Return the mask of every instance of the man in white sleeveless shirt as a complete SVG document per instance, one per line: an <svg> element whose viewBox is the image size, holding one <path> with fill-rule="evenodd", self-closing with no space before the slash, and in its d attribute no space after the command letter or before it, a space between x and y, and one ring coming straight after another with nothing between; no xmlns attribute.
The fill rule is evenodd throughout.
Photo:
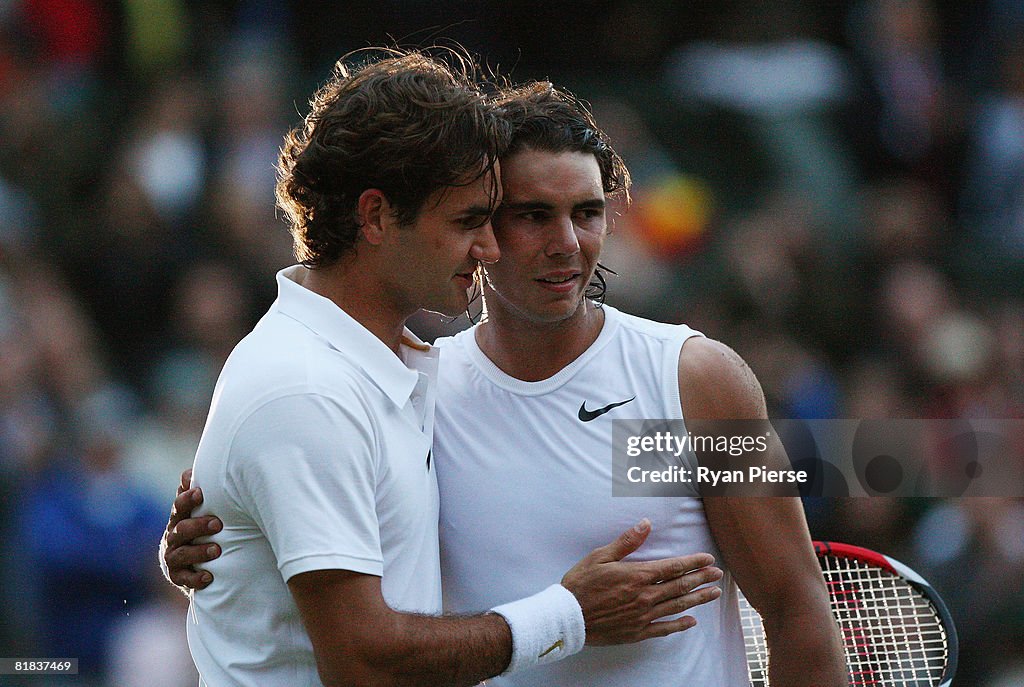
<svg viewBox="0 0 1024 687"><path fill-rule="evenodd" d="M718 602L690 610L698 625L686 633L621 647L589 647L568 659L488 680L488 684L520 687L586 685L737 687L748 682L736 601L738 585L763 616L771 654L770 676L773 686L847 685L841 646L799 501L793 498L702 497L696 490L686 497L612 497L611 422L616 419L766 418L763 396L754 374L732 350L683 326L665 325L630 316L589 299L607 227L607 202L628 192L629 173L583 107L544 83L505 94L500 104L513 129L511 146L502 157L503 201L493 221L502 259L486 268L486 321L438 345L441 349L434 451L441 493L440 524L445 605L449 611L485 611L495 599L518 599L619 529L645 516L655 524L642 555L660 557L682 551L714 551L727 570Z"/></svg>
<svg viewBox="0 0 1024 687"><path fill-rule="evenodd" d="M486 269L484 322L439 344L441 348L435 446L441 501L442 570L446 608L464 613L486 608L495 594L513 600L624 524L646 515L655 525L643 555L660 556L686 550L714 551L727 572L720 601L692 610L698 625L688 633L636 645L588 648L564 661L488 681L503 686L591 685L737 687L749 680L737 607L737 583L764 618L771 654L772 685L847 685L841 646L798 498L674 497L612 497L612 423L614 419L766 418L760 385L747 365L730 349L682 325L670 326L630 316L587 298L607 231L607 201L628 191L628 172L584 108L546 84L534 84L504 96L503 111L513 127L511 147L502 155L503 200L492 222L503 257Z"/></svg>

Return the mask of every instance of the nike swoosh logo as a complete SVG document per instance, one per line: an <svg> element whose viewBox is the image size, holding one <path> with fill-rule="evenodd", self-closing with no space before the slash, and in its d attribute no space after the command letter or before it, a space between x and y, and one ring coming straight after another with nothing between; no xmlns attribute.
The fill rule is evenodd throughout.
<svg viewBox="0 0 1024 687"><path fill-rule="evenodd" d="M545 651L538 656L538 659L543 657L555 650L564 648L564 644L563 640L558 640L550 647Z"/></svg>
<svg viewBox="0 0 1024 687"><path fill-rule="evenodd" d="M636 396L629 399L610 404L595 410L587 410L585 406L586 402L582 403L578 413L578 418L583 422L589 422L617 407L621 406L635 400Z"/></svg>

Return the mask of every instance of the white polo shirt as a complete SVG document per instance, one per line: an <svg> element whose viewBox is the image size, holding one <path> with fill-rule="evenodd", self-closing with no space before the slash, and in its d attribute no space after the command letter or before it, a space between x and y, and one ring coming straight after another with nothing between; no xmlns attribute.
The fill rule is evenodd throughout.
<svg viewBox="0 0 1024 687"><path fill-rule="evenodd" d="M206 565L216 579L209 588L193 593L187 625L189 645L205 686L249 685L262 687L320 685L311 643L286 583L291 576L311 570L340 569L381 576L384 600L395 610L433 614L441 611L438 545L438 493L431 449L438 354L406 332L414 346L403 345L401 361L386 345L329 300L295 282L306 268L294 266L278 273L279 296L266 315L230 355L217 384L211 410L195 460L193 482L204 490L204 504L195 514L216 513L225 528L211 539L222 546L223 556Z"/></svg>

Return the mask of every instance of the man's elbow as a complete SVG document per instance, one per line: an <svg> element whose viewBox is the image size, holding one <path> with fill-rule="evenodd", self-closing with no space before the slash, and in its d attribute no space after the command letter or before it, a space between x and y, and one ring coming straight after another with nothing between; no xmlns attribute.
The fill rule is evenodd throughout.
<svg viewBox="0 0 1024 687"><path fill-rule="evenodd" d="M765 595L762 601L762 608L758 609L767 631L773 626L790 630L796 627L804 627L810 629L827 627L826 623L834 623L827 589L823 580L808 580L805 585L791 584L779 593Z"/></svg>
<svg viewBox="0 0 1024 687"><path fill-rule="evenodd" d="M352 637L329 648L319 648L314 645L314 652L321 682L327 687L412 687L419 684L409 672L410 665L403 660L410 655L394 642L389 640L389 635L385 628L378 628L382 635Z"/></svg>
<svg viewBox="0 0 1024 687"><path fill-rule="evenodd" d="M347 660L349 661L317 662L319 677L325 687L400 687L405 684L393 671L389 671L386 666L373 664L363 660Z"/></svg>
<svg viewBox="0 0 1024 687"><path fill-rule="evenodd" d="M831 610L827 595L820 596L808 594L791 599L787 604L772 604L762 616L766 636L770 643L781 641L786 644L792 643L804 646L806 650L822 651L832 654L838 648L841 654L840 631L839 626Z"/></svg>

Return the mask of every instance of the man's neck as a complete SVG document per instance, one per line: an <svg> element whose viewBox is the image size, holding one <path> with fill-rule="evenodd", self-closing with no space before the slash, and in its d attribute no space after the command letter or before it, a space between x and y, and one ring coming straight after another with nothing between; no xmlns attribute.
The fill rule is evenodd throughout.
<svg viewBox="0 0 1024 687"><path fill-rule="evenodd" d="M386 296L385 291L371 273L356 261L343 261L331 266L303 271L302 286L332 301L391 349L398 354L405 321L413 312L406 312L390 303Z"/></svg>
<svg viewBox="0 0 1024 687"><path fill-rule="evenodd" d="M482 351L497 367L510 376L523 381L539 381L550 378L583 354L597 339L603 327L605 314L588 300L570 318L558 322L542 323L526 320L500 308L489 311L487 320L476 329L476 341Z"/></svg>

